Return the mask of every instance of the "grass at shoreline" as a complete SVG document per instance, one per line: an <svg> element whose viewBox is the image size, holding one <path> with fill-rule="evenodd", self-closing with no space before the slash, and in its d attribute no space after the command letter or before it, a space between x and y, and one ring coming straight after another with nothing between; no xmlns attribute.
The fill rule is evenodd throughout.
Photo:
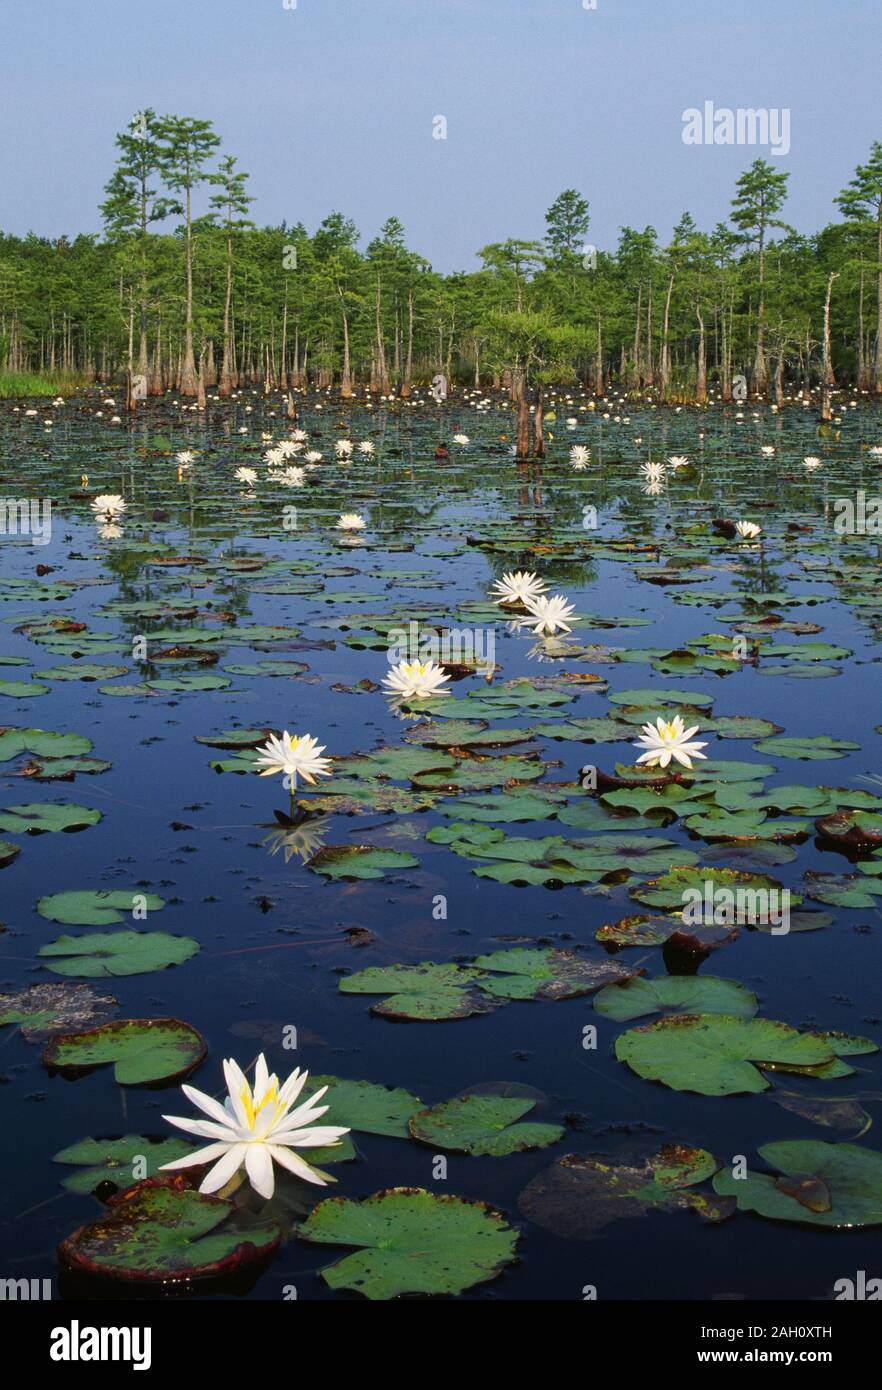
<svg viewBox="0 0 882 1390"><path fill-rule="evenodd" d="M20 373L0 371L0 398L53 397L59 395L65 396L73 394L76 390L89 385L92 379L87 375L80 373L56 372L41 374L24 372Z"/></svg>

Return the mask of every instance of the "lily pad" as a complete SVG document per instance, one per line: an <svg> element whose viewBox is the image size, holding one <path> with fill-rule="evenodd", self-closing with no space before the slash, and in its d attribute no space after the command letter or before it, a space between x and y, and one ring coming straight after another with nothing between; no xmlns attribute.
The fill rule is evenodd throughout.
<svg viewBox="0 0 882 1390"><path fill-rule="evenodd" d="M122 922L126 916L131 916L137 906L148 912L158 911L165 906L164 900L154 894L141 894L136 891L114 890L110 891L70 890L40 898L36 905L38 913L48 920L66 925L108 926Z"/></svg>
<svg viewBox="0 0 882 1390"><path fill-rule="evenodd" d="M310 1074L310 1090L326 1086L330 1089L322 1102L330 1107L322 1120L323 1124L343 1127L368 1133L401 1138L408 1138L408 1120L423 1105L419 1098L400 1088L394 1088L364 1081L349 1081L330 1075L315 1075Z"/></svg>
<svg viewBox="0 0 882 1390"><path fill-rule="evenodd" d="M492 996L504 999L567 999L591 993L612 982L630 978L635 973L609 959L596 962L580 957L575 950L535 949L519 947L477 957L474 962L475 969L486 973L484 978L477 978L478 988Z"/></svg>
<svg viewBox="0 0 882 1390"><path fill-rule="evenodd" d="M752 1018L759 1008L756 995L738 982L712 976L661 976L654 978L637 977L623 983L606 987L595 996L594 1007L599 1013L619 1021L625 1021L655 1013L718 1013L740 1018Z"/></svg>
<svg viewBox="0 0 882 1390"><path fill-rule="evenodd" d="M79 1073L103 1065L114 1064L114 1080L121 1085L143 1086L161 1082L170 1082L186 1077L200 1065L207 1054L206 1042L195 1028L174 1018L152 1018L131 1020L117 1020L83 1032L58 1035L47 1043L42 1056L44 1065L57 1071Z"/></svg>
<svg viewBox="0 0 882 1390"><path fill-rule="evenodd" d="M727 1167L714 1178L714 1191L736 1198L739 1210L750 1211L767 1218L834 1228L851 1228L882 1224L882 1154L850 1143L832 1144L817 1140L771 1142L757 1150L768 1167L779 1170L783 1178L752 1171L736 1179ZM820 1190L825 1194L825 1201L812 1200Z"/></svg>
<svg viewBox="0 0 882 1390"><path fill-rule="evenodd" d="M136 1135L127 1135L117 1139L100 1140L89 1138L63 1149L53 1156L53 1162L76 1166L81 1170L62 1179L62 1186L70 1191L81 1194L90 1194L101 1183L109 1181L124 1189L132 1185L134 1160L140 1160L139 1168L141 1179L153 1177L162 1165L173 1162L193 1152L195 1145L178 1138L151 1139Z"/></svg>
<svg viewBox="0 0 882 1390"><path fill-rule="evenodd" d="M386 872L419 867L419 860L405 852L365 845L351 844L340 846L325 846L306 862L306 867L331 879L355 879L366 880L381 879Z"/></svg>
<svg viewBox="0 0 882 1390"><path fill-rule="evenodd" d="M388 1300L409 1293L451 1296L495 1277L514 1261L518 1235L499 1212L485 1204L411 1188L392 1188L358 1202L343 1198L332 1198L320 1203L298 1230L299 1238L318 1243L355 1246L359 1249L321 1272L331 1289L351 1289L372 1300Z"/></svg>
<svg viewBox="0 0 882 1390"><path fill-rule="evenodd" d="M534 1108L535 1101L530 1098L466 1094L444 1103L417 1111L409 1120L409 1130L412 1137L435 1148L465 1152L475 1155L502 1156L525 1150L548 1146L561 1138L565 1131L561 1126L538 1122L518 1123L522 1116Z"/></svg>
<svg viewBox="0 0 882 1390"><path fill-rule="evenodd" d="M281 1243L281 1228L265 1218L258 1218L224 1200L192 1190L180 1174L148 1179L110 1198L106 1212L65 1239L57 1249L61 1263L74 1271L129 1283L172 1284L185 1280L213 1279L234 1274L269 1259Z"/></svg>
<svg viewBox="0 0 882 1390"><path fill-rule="evenodd" d="M414 966L394 965L386 967L371 967L340 979L339 988L342 993L389 994L389 998L371 1006L371 1012L388 1018L418 1021L436 1021L457 1019L488 1012L496 1006L471 986L479 977L479 971L449 963L426 962Z"/></svg>
<svg viewBox="0 0 882 1390"><path fill-rule="evenodd" d="M0 828L10 833L26 833L35 835L51 832L76 832L98 823L102 818L102 812L78 805L63 805L48 802L42 803L10 806L0 810Z"/></svg>
<svg viewBox="0 0 882 1390"><path fill-rule="evenodd" d="M199 943L192 938L157 932L143 932L120 930L106 933L92 933L77 937L63 935L39 949L38 955L43 958L52 958L46 967L55 974L88 978L116 977L148 973L184 963L199 951Z"/></svg>
<svg viewBox="0 0 882 1390"><path fill-rule="evenodd" d="M98 994L94 987L83 984L42 984L29 987L14 994L0 994L0 1025L18 1023L25 1042L38 1043L55 1033L79 1030L107 1018L114 1012L118 1002L113 996Z"/></svg>
<svg viewBox="0 0 882 1390"><path fill-rule="evenodd" d="M673 1212L693 1208L706 1220L721 1220L735 1207L687 1191L713 1176L720 1164L709 1152L678 1144L665 1144L656 1154L612 1158L607 1154L565 1155L537 1176L522 1191L517 1202L521 1214L531 1222L567 1240L591 1240L616 1221L640 1217L653 1210Z"/></svg>
<svg viewBox="0 0 882 1390"><path fill-rule="evenodd" d="M817 1069L836 1060L836 1052L820 1035L803 1033L785 1023L767 1019L706 1015L677 1015L625 1032L616 1042L616 1057L645 1079L660 1081L673 1089L717 1096L764 1091L771 1085L757 1067L781 1065Z"/></svg>
<svg viewBox="0 0 882 1390"><path fill-rule="evenodd" d="M772 756L809 761L834 760L844 757L847 752L859 750L860 745L846 740L838 740L826 735L819 735L812 737L792 737L778 736L760 741L752 746L755 750Z"/></svg>

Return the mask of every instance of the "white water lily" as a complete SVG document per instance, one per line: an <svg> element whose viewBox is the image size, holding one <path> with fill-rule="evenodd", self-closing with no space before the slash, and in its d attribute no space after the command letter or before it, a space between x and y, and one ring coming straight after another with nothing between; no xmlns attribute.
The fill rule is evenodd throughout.
<svg viewBox="0 0 882 1390"><path fill-rule="evenodd" d="M258 477L257 471L249 467L242 466L236 469L235 474L236 479L249 487L253 487Z"/></svg>
<svg viewBox="0 0 882 1390"><path fill-rule="evenodd" d="M770 445L761 446L761 453L766 456L771 456L775 454L775 447Z"/></svg>
<svg viewBox="0 0 882 1390"><path fill-rule="evenodd" d="M288 458L298 455L303 449L303 441L293 437L282 441L276 446L282 458Z"/></svg>
<svg viewBox="0 0 882 1390"><path fill-rule="evenodd" d="M559 631L570 632L572 628L565 620L573 614L574 608L563 595L555 595L549 598L542 596L526 601L526 606L531 616L520 620L521 625L531 627L537 636L553 635Z"/></svg>
<svg viewBox="0 0 882 1390"><path fill-rule="evenodd" d="M688 456L670 456L667 461L670 466L675 469L683 467L688 465L689 461Z"/></svg>
<svg viewBox="0 0 882 1390"><path fill-rule="evenodd" d="M527 604L528 600L538 598L546 588L546 582L534 572L518 571L504 573L501 579L496 581L493 586L496 602L501 605Z"/></svg>
<svg viewBox="0 0 882 1390"><path fill-rule="evenodd" d="M339 459L348 459L352 455L354 447L351 441L344 439L339 439L335 445L335 450L336 454Z"/></svg>
<svg viewBox="0 0 882 1390"><path fill-rule="evenodd" d="M274 1163L300 1178L319 1186L335 1180L315 1169L294 1150L336 1145L349 1130L338 1126L321 1126L314 1124L330 1107L317 1104L329 1088L321 1087L309 1099L292 1110L309 1077L297 1067L282 1085L268 1070L263 1053L256 1061L253 1090L237 1063L231 1058L223 1062L228 1094L223 1104L186 1084L181 1091L208 1119L162 1116L170 1124L191 1135L212 1141L204 1148L161 1167L166 1170L213 1164L200 1185L200 1193L209 1194L221 1190L244 1165L251 1187L266 1200L272 1198L275 1186Z"/></svg>
<svg viewBox="0 0 882 1390"><path fill-rule="evenodd" d="M581 445L574 445L570 451L570 460L574 469L581 471L589 465L590 461L590 450L587 446Z"/></svg>
<svg viewBox="0 0 882 1390"><path fill-rule="evenodd" d="M740 539L745 540L755 540L761 533L762 528L757 523L742 520L734 524L736 531Z"/></svg>
<svg viewBox="0 0 882 1390"><path fill-rule="evenodd" d="M181 451L176 454L176 460L181 469L187 469L192 465L195 460L195 455L190 451Z"/></svg>
<svg viewBox="0 0 882 1390"><path fill-rule="evenodd" d="M289 466L271 475L272 481L286 487L300 487L304 485L306 477L305 469L295 466Z"/></svg>
<svg viewBox="0 0 882 1390"><path fill-rule="evenodd" d="M878 457L882 456L882 446L872 446L868 451L871 456Z"/></svg>
<svg viewBox="0 0 882 1390"><path fill-rule="evenodd" d="M641 466L640 470L645 479L651 483L659 483L664 479L665 473L665 465L660 462L647 462Z"/></svg>
<svg viewBox="0 0 882 1390"><path fill-rule="evenodd" d="M648 723L643 726L642 736L633 746L646 749L637 760L637 765L645 764L651 767L667 768L673 759L689 770L692 766L692 759L706 759L706 755L699 750L707 746L706 742L693 743L689 741L699 730L699 725L686 729L682 718L678 715L668 722L658 716L655 725Z"/></svg>
<svg viewBox="0 0 882 1390"><path fill-rule="evenodd" d="M402 699L431 698L450 693L442 688L450 679L443 667L433 661L417 662L401 662L394 666L383 680L383 684L389 692Z"/></svg>
<svg viewBox="0 0 882 1390"><path fill-rule="evenodd" d="M810 470L813 470L822 466L822 460L815 456L806 456L803 461L805 467Z"/></svg>
<svg viewBox="0 0 882 1390"><path fill-rule="evenodd" d="M461 433L453 435L453 442L459 446L464 447L468 445L470 441L470 437Z"/></svg>
<svg viewBox="0 0 882 1390"><path fill-rule="evenodd" d="M126 510L127 504L121 495L113 494L102 494L93 499L91 506L96 519L105 519L110 520L123 514Z"/></svg>
<svg viewBox="0 0 882 1390"><path fill-rule="evenodd" d="M375 446L371 441L366 440L359 443L359 452L367 457L373 457L376 451Z"/></svg>
<svg viewBox="0 0 882 1390"><path fill-rule="evenodd" d="M357 513L342 513L336 523L336 528L345 531L352 531L361 530L365 528L367 524L364 517Z"/></svg>
<svg viewBox="0 0 882 1390"><path fill-rule="evenodd" d="M332 776L330 760L321 756L325 748L309 735L292 736L286 729L279 738L273 735L259 750L255 765L262 777L283 773L290 781L292 793L296 788L297 777L301 776L308 783L314 786L317 776Z"/></svg>
<svg viewBox="0 0 882 1390"><path fill-rule="evenodd" d="M316 450L312 450L305 453L304 458L306 463L311 466L315 466L322 461L323 457L322 453Z"/></svg>

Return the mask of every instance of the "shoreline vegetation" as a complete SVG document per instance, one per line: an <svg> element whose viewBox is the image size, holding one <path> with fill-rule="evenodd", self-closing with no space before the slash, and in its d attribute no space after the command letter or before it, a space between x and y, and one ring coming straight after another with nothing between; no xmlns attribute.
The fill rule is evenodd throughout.
<svg viewBox="0 0 882 1390"><path fill-rule="evenodd" d="M510 395L517 409L518 454L529 452L530 415L541 421L544 397L559 388L580 387L600 398L612 390L660 404L705 404L712 390L725 402L745 393L782 404L792 391L819 393L822 418L831 419L830 394L837 386L882 397L882 143L876 143L834 200L838 218L812 236L800 235L784 221L789 176L759 158L737 179L726 221L704 232L685 211L666 244L653 227L623 228L613 252L590 245L590 203L575 189L564 190L547 211L543 241L509 239L480 249L481 269L444 276L406 245L402 223L392 216L362 251L357 226L338 211L331 213L311 236L301 223L259 228L252 219L247 180L209 121L143 111L116 138L118 157L101 205L104 234L53 239L0 235L0 397L67 394L81 384L135 381L124 402L132 410L137 395L160 397L170 390L203 406L208 390L226 399L242 388L333 391L345 402L363 391L407 400L416 384L436 380Z"/></svg>

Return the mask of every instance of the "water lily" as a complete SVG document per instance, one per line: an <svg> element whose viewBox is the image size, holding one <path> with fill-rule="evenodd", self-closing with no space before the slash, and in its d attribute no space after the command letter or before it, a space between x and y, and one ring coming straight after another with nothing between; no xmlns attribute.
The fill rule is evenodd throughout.
<svg viewBox="0 0 882 1390"><path fill-rule="evenodd" d="M304 458L306 463L311 466L315 466L322 461L323 457L322 453L316 450L312 450L305 453Z"/></svg>
<svg viewBox="0 0 882 1390"><path fill-rule="evenodd" d="M804 465L807 469L813 470L822 466L822 460L815 456L806 456L803 461Z"/></svg>
<svg viewBox="0 0 882 1390"><path fill-rule="evenodd" d="M383 680L383 684L388 691L400 699L423 699L450 694L442 687L451 679L442 666L430 660L426 662L401 662L394 666Z"/></svg>
<svg viewBox="0 0 882 1390"><path fill-rule="evenodd" d="M181 451L176 454L176 460L181 469L187 470L192 465L195 460L195 455L190 451Z"/></svg>
<svg viewBox="0 0 882 1390"><path fill-rule="evenodd" d="M642 736L633 746L646 749L637 760L637 765L644 764L650 767L667 768L673 758L688 770L692 768L692 759L706 759L706 755L699 750L707 746L706 742L692 743L688 741L700 730L698 725L686 730L683 719L678 714L669 722L658 716L655 725L648 723L643 726Z"/></svg>
<svg viewBox="0 0 882 1390"><path fill-rule="evenodd" d="M200 1193L211 1194L224 1188L243 1166L253 1189L267 1200L273 1197L275 1185L274 1163L304 1180L321 1186L335 1180L307 1163L295 1150L336 1145L349 1130L336 1126L321 1126L314 1124L330 1107L317 1105L329 1088L322 1087L303 1103L292 1109L308 1081L308 1073L296 1068L282 1085L268 1070L263 1053L256 1061L253 1089L235 1060L227 1059L223 1064L228 1094L223 1104L190 1086L182 1086L183 1095L209 1119L162 1116L170 1124L190 1135L214 1141L190 1155L161 1166L170 1170L213 1163L200 1186Z"/></svg>
<svg viewBox="0 0 882 1390"><path fill-rule="evenodd" d="M113 494L101 494L92 501L91 506L96 519L104 519L111 520L125 512L127 504L121 495Z"/></svg>
<svg viewBox="0 0 882 1390"><path fill-rule="evenodd" d="M249 487L253 487L258 477L257 471L249 467L242 466L236 469L235 474L236 479Z"/></svg>
<svg viewBox="0 0 882 1390"><path fill-rule="evenodd" d="M668 459L668 464L675 469L683 467L688 465L689 461L688 456L670 456Z"/></svg>
<svg viewBox="0 0 882 1390"><path fill-rule="evenodd" d="M292 736L286 729L279 738L273 735L259 750L255 765L259 770L259 775L264 777L281 773L287 777L292 796L296 790L297 777L301 776L308 783L314 786L317 776L332 776L330 760L321 756L326 746L319 746L316 739L309 735Z"/></svg>
<svg viewBox="0 0 882 1390"><path fill-rule="evenodd" d="M359 452L367 457L373 457L376 451L375 446L371 441L366 440L359 443Z"/></svg>
<svg viewBox="0 0 882 1390"><path fill-rule="evenodd" d="M773 456L775 453L775 447L770 445L761 446L761 453L765 456Z"/></svg>
<svg viewBox="0 0 882 1390"><path fill-rule="evenodd" d="M345 531L355 531L364 529L367 523L364 517L357 513L342 513L336 523L336 528Z"/></svg>
<svg viewBox="0 0 882 1390"><path fill-rule="evenodd" d="M522 571L504 573L501 579L496 581L493 587L497 603L501 605L526 605L528 601L539 597L546 588L546 582L534 572Z"/></svg>
<svg viewBox="0 0 882 1390"><path fill-rule="evenodd" d="M344 439L336 441L335 448L336 455L340 459L347 459L351 457L354 447L351 441Z"/></svg>
<svg viewBox="0 0 882 1390"><path fill-rule="evenodd" d="M288 466L280 471L271 475L273 481L285 487L299 487L303 486L305 482L306 474L304 469L296 466Z"/></svg>
<svg viewBox="0 0 882 1390"><path fill-rule="evenodd" d="M570 460L574 469L581 471L589 465L590 461L590 450L587 446L581 445L574 445L570 451Z"/></svg>
<svg viewBox="0 0 882 1390"><path fill-rule="evenodd" d="M665 473L665 465L660 462L647 462L641 466L641 473L648 482L653 483L659 483L664 479Z"/></svg>
<svg viewBox="0 0 882 1390"><path fill-rule="evenodd" d="M522 625L531 627L537 636L554 634L559 631L570 632L571 628L565 620L573 614L574 608L563 595L555 595L549 598L542 596L526 601L525 605L531 616L520 620Z"/></svg>
<svg viewBox="0 0 882 1390"><path fill-rule="evenodd" d="M743 520L735 523L735 529L740 539L745 540L754 540L760 535L762 530L761 526L753 522Z"/></svg>
<svg viewBox="0 0 882 1390"><path fill-rule="evenodd" d="M468 445L470 441L469 436L460 433L453 436L453 442L459 446L464 447Z"/></svg>

